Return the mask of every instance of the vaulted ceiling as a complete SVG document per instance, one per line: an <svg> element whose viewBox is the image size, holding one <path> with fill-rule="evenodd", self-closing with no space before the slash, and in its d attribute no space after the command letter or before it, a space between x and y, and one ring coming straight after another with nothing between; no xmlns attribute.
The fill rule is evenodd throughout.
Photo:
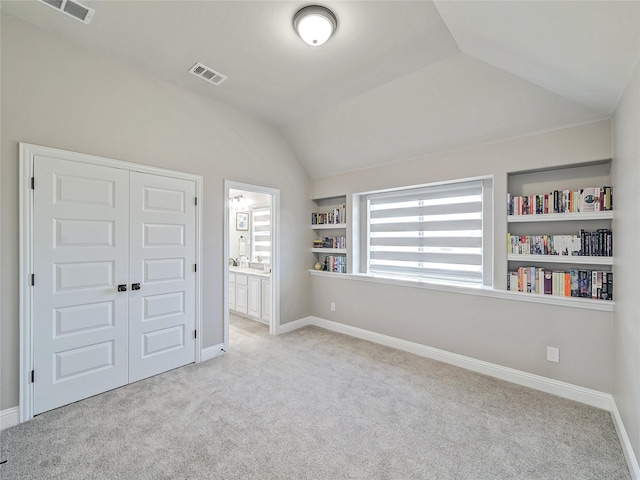
<svg viewBox="0 0 640 480"><path fill-rule="evenodd" d="M335 35L322 47L308 47L293 32L292 16L306 1L82 1L96 11L89 26L57 12L40 1L2 1L2 11L99 52L105 53L176 85L237 108L278 127L313 178L380 164L393 163L408 158L608 118L614 109L640 56L640 1L346 1L328 0L320 3L333 10L339 22ZM229 77L216 87L187 72L198 61Z"/></svg>

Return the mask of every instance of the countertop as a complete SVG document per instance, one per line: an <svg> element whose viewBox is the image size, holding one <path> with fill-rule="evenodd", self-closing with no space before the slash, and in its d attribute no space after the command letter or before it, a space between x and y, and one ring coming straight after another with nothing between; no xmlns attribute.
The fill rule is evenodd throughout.
<svg viewBox="0 0 640 480"><path fill-rule="evenodd" d="M231 266L229 266L229 271L234 273L250 275L266 278L270 278L271 275L270 272L265 272L264 270L251 268L246 268Z"/></svg>

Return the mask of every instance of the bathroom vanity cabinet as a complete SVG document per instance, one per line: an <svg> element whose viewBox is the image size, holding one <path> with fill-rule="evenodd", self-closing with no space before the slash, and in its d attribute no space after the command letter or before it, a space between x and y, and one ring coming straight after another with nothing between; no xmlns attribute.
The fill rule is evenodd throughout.
<svg viewBox="0 0 640 480"><path fill-rule="evenodd" d="M268 324L271 317L271 282L270 273L260 271L255 269L235 267L230 267L229 274L229 306L230 312L255 320Z"/></svg>

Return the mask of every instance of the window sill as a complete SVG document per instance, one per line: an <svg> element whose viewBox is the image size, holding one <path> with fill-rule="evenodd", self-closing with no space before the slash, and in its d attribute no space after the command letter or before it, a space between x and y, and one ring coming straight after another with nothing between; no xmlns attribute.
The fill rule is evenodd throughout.
<svg viewBox="0 0 640 480"><path fill-rule="evenodd" d="M532 294L495 289L491 287L447 284L435 283L424 280L403 280L369 275L349 273L339 273L309 270L310 275L337 278L348 280L409 287L463 294L504 299L508 300L562 306L609 312L614 310L614 301L585 299L570 297L560 297L548 295Z"/></svg>

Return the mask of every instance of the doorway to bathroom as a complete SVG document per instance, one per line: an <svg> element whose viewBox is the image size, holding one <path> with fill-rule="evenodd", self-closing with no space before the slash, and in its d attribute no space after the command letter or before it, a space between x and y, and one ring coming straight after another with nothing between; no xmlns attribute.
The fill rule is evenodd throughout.
<svg viewBox="0 0 640 480"><path fill-rule="evenodd" d="M278 246L279 190L266 187L241 183L227 180L225 184L224 247L225 256L224 275L224 341L226 351L230 346L230 334L235 328L268 329L271 334L276 334L279 326L279 271Z"/></svg>

